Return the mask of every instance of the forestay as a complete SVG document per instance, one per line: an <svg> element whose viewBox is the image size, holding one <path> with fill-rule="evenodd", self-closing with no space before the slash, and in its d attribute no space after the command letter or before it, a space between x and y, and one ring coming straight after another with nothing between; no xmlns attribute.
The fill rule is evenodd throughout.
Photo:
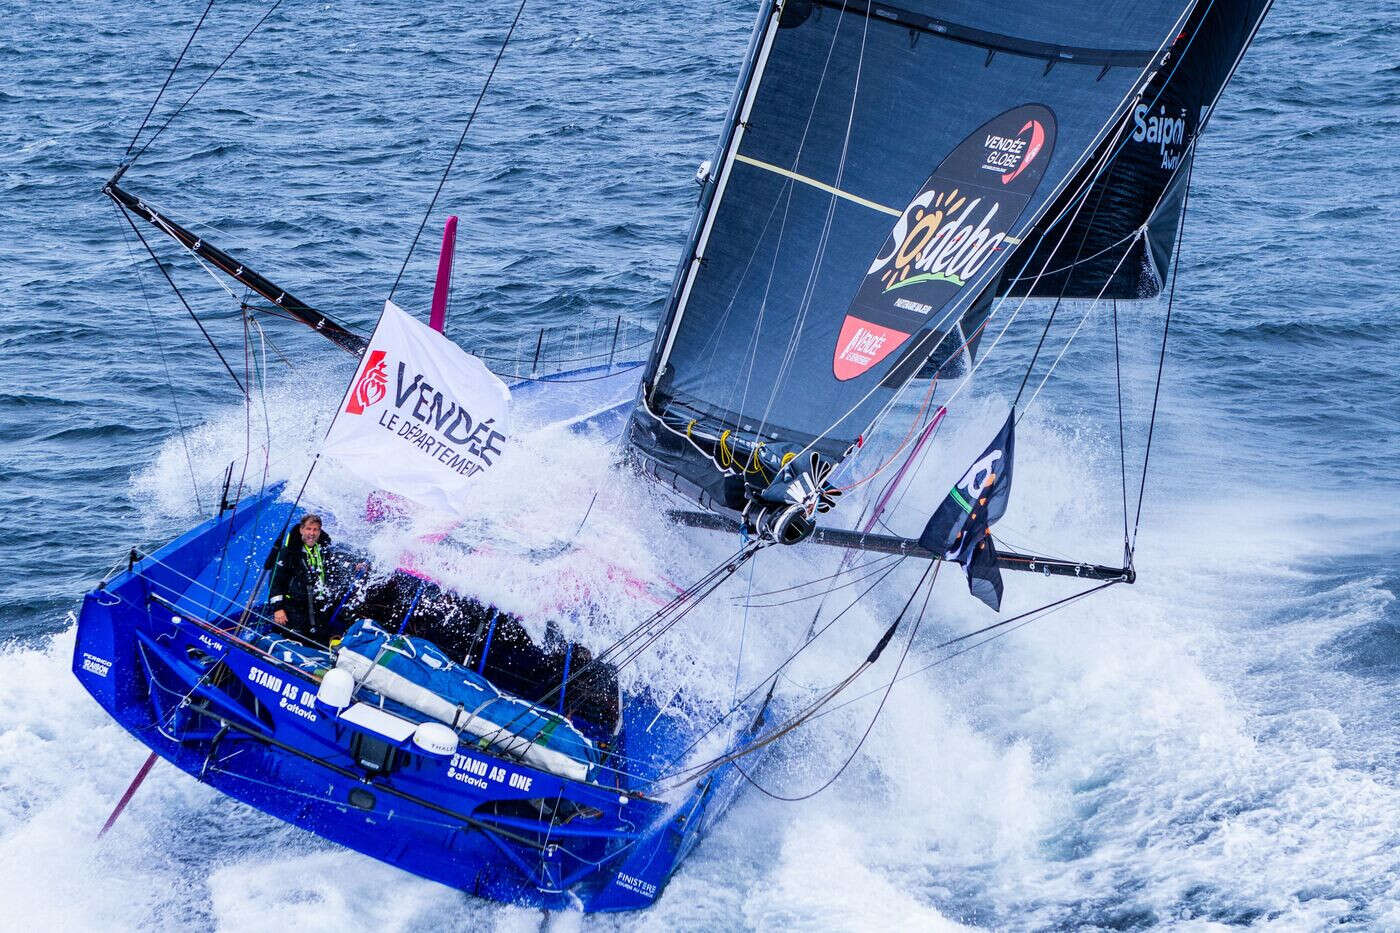
<svg viewBox="0 0 1400 933"><path fill-rule="evenodd" d="M990 6L971 2L890 4L828 1L771 3L762 12L715 170L707 181L697 221L652 353L630 439L654 473L709 507L734 509L775 474L786 456L810 447L829 460L840 460L892 396L934 351L939 336L963 343L975 327L956 324L1003 273L1007 260L1047 208L1081 188L1104 141L1124 123L1153 69L1185 24L1190 2L1071 2L1054 0Z"/></svg>

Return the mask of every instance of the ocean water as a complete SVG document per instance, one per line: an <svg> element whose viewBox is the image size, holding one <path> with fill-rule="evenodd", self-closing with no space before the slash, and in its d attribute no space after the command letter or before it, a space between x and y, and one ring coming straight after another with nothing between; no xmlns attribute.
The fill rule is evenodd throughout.
<svg viewBox="0 0 1400 933"><path fill-rule="evenodd" d="M1138 552L1139 578L954 658L931 645L989 621L952 576L942 580L906 670L936 665L896 685L860 755L827 792L795 805L747 792L646 914L596 920L489 905L321 842L158 766L111 836L92 838L146 752L104 716L70 676L71 610L129 546L165 540L203 513L225 462L264 444L273 475L297 476L350 361L311 334L269 322L266 408L246 414L231 382L100 192L203 5L17 2L0 12L0 401L0 903L12 928L429 929L1004 929L1252 926L1265 929L1400 928L1400 605L1400 299L1400 149L1400 6L1279 0L1223 100L1198 155ZM406 308L426 308L442 213L462 216L450 333L467 346L527 355L539 326L563 327L561 353L619 319L643 329L659 314L694 203L693 168L712 152L755 10L746 2L538 2L526 14L398 294ZM127 175L127 184L308 300L367 330L383 301L514 6L286 3ZM1102 563L1118 559L1121 513L1110 330L1097 308L1023 423L1009 538ZM1044 309L1028 311L975 383L957 399L894 523L909 533L1001 417ZM791 796L822 784L866 728L879 695L843 707L784 744L758 774L764 788ZM1121 307L1130 467L1139 462L1162 306ZM246 361L237 307L211 279L162 246L171 271L239 372L262 367L262 350ZM888 605L878 599L791 672L793 694L834 679L867 650ZM156 123L265 9L218 3ZM586 481L607 477L608 450L588 438L541 456L540 475L571 464ZM642 569L659 560L661 530L643 522L601 540ZM756 575L776 587L818 575L817 558L762 557ZM1035 606L1068 590L1007 575L1007 612ZM770 620L752 615L746 668L757 671L777 640L751 637ZM708 551L667 553L667 572L699 571ZM681 632L669 658L687 658L715 634ZM862 694L888 680L888 664L857 685Z"/></svg>

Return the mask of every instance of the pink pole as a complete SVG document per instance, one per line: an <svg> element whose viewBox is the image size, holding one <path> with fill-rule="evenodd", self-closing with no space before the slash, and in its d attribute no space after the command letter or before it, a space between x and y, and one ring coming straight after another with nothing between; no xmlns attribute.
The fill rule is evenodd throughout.
<svg viewBox="0 0 1400 933"><path fill-rule="evenodd" d="M458 216L449 216L445 224L431 307L430 326L440 333L444 332L448 297L450 289Z"/></svg>
<svg viewBox="0 0 1400 933"><path fill-rule="evenodd" d="M868 520L862 529L863 533L871 531L882 516L891 497L901 484L906 473L933 432L942 421L947 412L945 407L941 406L934 416L923 429L913 448L899 468L892 482L890 482L877 502Z"/></svg>
<svg viewBox="0 0 1400 933"><path fill-rule="evenodd" d="M97 838L101 838L111 829L146 777L157 759L156 753L152 752L141 767L100 831Z"/></svg>

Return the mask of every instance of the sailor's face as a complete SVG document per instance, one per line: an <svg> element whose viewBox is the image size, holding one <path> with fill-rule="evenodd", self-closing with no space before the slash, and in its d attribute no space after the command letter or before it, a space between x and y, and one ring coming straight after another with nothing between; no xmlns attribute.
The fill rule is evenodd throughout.
<svg viewBox="0 0 1400 933"><path fill-rule="evenodd" d="M310 546L316 544L319 538L321 531L321 525L316 522L309 522L301 526L300 531L300 535L304 545Z"/></svg>

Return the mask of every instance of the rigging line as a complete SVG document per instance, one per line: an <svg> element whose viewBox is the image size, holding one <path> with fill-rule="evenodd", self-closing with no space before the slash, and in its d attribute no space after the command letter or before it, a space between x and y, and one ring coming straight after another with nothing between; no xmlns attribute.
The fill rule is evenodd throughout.
<svg viewBox="0 0 1400 933"><path fill-rule="evenodd" d="M1182 242L1194 163L1193 157L1184 182L1182 211L1178 226L1176 247L1173 259L1172 278L1166 310L1152 405L1147 435L1131 544L1128 553L1130 566L1135 549L1145 492L1147 470L1154 432L1169 330L1174 301ZM1190 147L1194 149L1194 137Z"/></svg>
<svg viewBox="0 0 1400 933"><path fill-rule="evenodd" d="M842 775L854 760L869 737L883 710L895 683L897 683L907 657L924 619L940 564L935 564L925 595L925 599L896 665L895 670L878 705L864 731L847 758L830 778L809 793L795 796L786 796L766 789L741 767L738 761L734 762L735 769L753 786L769 798L787 802L799 802L813 798L833 785Z"/></svg>
<svg viewBox="0 0 1400 933"><path fill-rule="evenodd" d="M763 225L755 239L755 244L746 263L743 271L738 278L733 293L710 333L697 352L697 358L704 358L705 362L712 363L718 350L718 343L728 324L729 319L738 300L740 290L747 279L778 209L788 188L784 187L775 198ZM745 356L751 356L756 345L756 337L752 337ZM726 408L733 408L733 393L726 402ZM779 235L779 246L781 245L782 233L780 228Z"/></svg>
<svg viewBox="0 0 1400 933"><path fill-rule="evenodd" d="M928 351L929 356L936 352L951 331L943 329L948 322L966 310L957 299L949 303L940 320L931 328L926 329L911 347L909 353L921 352L924 345L935 333L940 337ZM984 351L968 373L944 403L945 408L968 385L976 372L990 355L1014 321L1034 289L1034 284L1013 310L1012 315L989 347ZM1069 203L1075 204L1074 213L1055 246L1056 251L1063 242L1086 200L1084 195L1109 161L1110 146L1100 157L1096 165L1080 184ZM799 457L807 453L813 446L853 414L882 387L877 382L845 412L820 433L798 453ZM975 296L983 291L1002 274L1001 266L981 270L976 285L967 292ZM881 420L902 392L902 385L881 408L874 420ZM1121 136L1127 127L1130 109L1120 115L1117 133ZM1040 238L1045 239L1064 216L1064 210L1046 227ZM1016 278L1030 265L1036 251L1032 246ZM994 316L1007 299L1003 298L994 304L986 320ZM1034 280L1038 281L1051 260L1048 256ZM1026 230L1034 229L1035 221L1027 221ZM912 374L905 384L913 381Z"/></svg>
<svg viewBox="0 0 1400 933"><path fill-rule="evenodd" d="M809 633L802 643L795 649L769 674L758 680L748 692L691 741L689 745L671 758L668 765L681 760L698 746L701 741L753 698L764 685L771 683L763 707L771 700L776 684L776 679L788 665L860 602L907 558L902 557L887 567L879 578L857 596L819 630L814 633L809 628Z"/></svg>
<svg viewBox="0 0 1400 933"><path fill-rule="evenodd" d="M948 411L942 406L919 427L931 401L938 382L938 374L935 373L919 411L912 420L910 430L893 455L870 475L841 489L853 488L871 480L893 462L904 448L916 429L919 433L917 441L893 477L888 480L874 502L868 504L861 514L861 520L869 513L869 519L864 521L863 531L870 531L877 523L884 524L882 520L891 496L903 481L909 465L936 433ZM825 604L826 594L822 598L809 625L806 637L811 638ZM848 550L843 553L839 567L843 570L847 568L855 552ZM771 701L778 682L775 676L762 708ZM778 675L792 683L796 683L779 669ZM860 455L861 447L847 462L854 460ZM907 488L899 493L901 501ZM826 592L831 593L836 586Z"/></svg>
<svg viewBox="0 0 1400 933"><path fill-rule="evenodd" d="M1111 154L1117 145L1116 141L1106 148L1104 154L1073 196L1074 209L1064 224L1062 233L1034 278L1026 293L1014 307L1010 316L997 334L992 343L981 355L967 375L944 402L945 406L951 403L971 381L973 377L997 347L1035 290L1053 258L1067 238L1087 201L1087 194L1112 161ZM1063 210L1031 249L1028 256L1013 280L1019 280L1032 261L1038 246L1065 217ZM1121 138L1126 132L1131 111L1125 111L1120 119L1116 135ZM996 302L988 316L989 321L1008 299L1004 297Z"/></svg>
<svg viewBox="0 0 1400 933"><path fill-rule="evenodd" d="M1127 558L1129 546L1125 437L1123 410L1123 401L1121 371L1121 358L1117 302L1116 297L1112 302L1112 310L1116 393L1117 397L1117 413L1119 433L1120 463L1120 481L1122 497L1125 565L1129 564Z"/></svg>
<svg viewBox="0 0 1400 933"><path fill-rule="evenodd" d="M245 449L238 483L234 496L234 506L235 512L241 500L246 481L247 468L252 456L251 439L251 417L252 405L251 392L246 392L243 401L245 417ZM221 579L236 523L230 520L227 525L223 542L218 551L218 561L213 577L215 584ZM246 312L241 312L243 331L242 345L244 353L244 379L246 385L251 386L253 382L250 372L249 350L250 346L248 334L247 320L248 316ZM228 605L222 610L215 610L212 602L207 608L216 615L221 615L233 607L239 594L237 590L228 600ZM248 566L245 561L244 578L240 582L239 590L246 579ZM227 487L224 491L225 499L221 501L221 507L226 499Z"/></svg>
<svg viewBox="0 0 1400 933"><path fill-rule="evenodd" d="M840 590L853 586L873 576L883 570L885 566L877 566L866 573L821 591L810 593L784 600L766 603L758 603L746 602L744 606L755 608L774 608L829 595ZM867 569L873 564L877 564L882 561L873 561L864 565L857 565L862 569ZM881 559L887 563L889 559L897 555L886 555Z"/></svg>
<svg viewBox="0 0 1400 933"><path fill-rule="evenodd" d="M242 46L266 21L282 4L285 0L276 0L264 14L202 81L153 134L147 140L137 152L125 161L124 166L129 169L144 153L207 84L238 51Z"/></svg>
<svg viewBox="0 0 1400 933"><path fill-rule="evenodd" d="M880 495L887 501L898 486L898 496L889 511L897 511L913 484L903 484L905 474L911 464L924 453L925 445L935 437L948 410L945 405L941 405L922 426L922 433L894 476L887 483ZM962 345L935 371L923 404L913 423L917 424L927 409L942 375L943 369L967 349L981 333L988 321L984 318L971 335L966 337ZM894 463L893 455L868 475L853 481L848 486L838 487L843 492L872 480ZM893 411L895 402L913 382L912 380L901 388L889 406L883 410L866 432L873 433L887 414ZM848 464L854 465L861 451L859 450L840 465L844 468ZM911 435L907 434L894 455L905 449ZM936 345L930 356L938 350Z"/></svg>
<svg viewBox="0 0 1400 933"><path fill-rule="evenodd" d="M266 391L269 374L267 355L267 349L270 343L260 323L256 319L249 317L249 324L256 329L259 336L262 359L262 372L259 384L259 391L265 431L264 462L261 489L265 491L270 470L270 452L272 444L271 438L270 417L266 395Z"/></svg>
<svg viewBox="0 0 1400 933"><path fill-rule="evenodd" d="M738 646L735 676L731 696L731 704L736 700L741 676L744 653L756 564L756 556L749 564L749 571L740 636Z"/></svg>
<svg viewBox="0 0 1400 933"><path fill-rule="evenodd" d="M337 404L321 442L318 446L314 457L292 502L282 526L274 540L281 542L287 534L293 517L316 469L322 457L324 445L345 406L341 404ZM259 574L252 591L255 595L258 592L268 572L265 567ZM252 613L252 599L249 603L239 624L245 624L248 615ZM132 223L128 217L128 224Z"/></svg>
<svg viewBox="0 0 1400 933"><path fill-rule="evenodd" d="M1079 256L1056 268L1047 270L1044 274L1051 277L1064 273L1069 273L1101 256L1106 255L1132 238L1134 234L1131 232L1111 243L1086 256Z"/></svg>
<svg viewBox="0 0 1400 933"><path fill-rule="evenodd" d="M841 682L817 700L765 735L744 746L710 760L696 764L657 778L655 784L668 779L676 782L675 787L694 782L715 769L769 745L801 726L877 661L880 655L897 630L938 562L932 562L926 566L919 580L898 614L866 658Z"/></svg>
<svg viewBox="0 0 1400 933"><path fill-rule="evenodd" d="M265 345L263 349L262 380L255 380L256 370L251 364L250 354L251 348L249 325L257 326L248 313L243 311L244 377L249 387L258 384L263 405L263 418L267 431L264 453L264 464L261 488L265 490L269 464L271 440L267 414L265 390L267 365ZM241 502L247 479L247 470L253 454L251 442L252 420L252 402L251 393L244 398L245 418L245 454L233 505L235 511ZM236 523L231 521L220 549L218 563L213 578L216 582L221 579ZM247 579L250 566L245 560L242 576L237 587L227 598L227 606L215 613L221 615L233 609ZM212 605L208 609L215 611Z"/></svg>
<svg viewBox="0 0 1400 933"><path fill-rule="evenodd" d="M1084 175L1078 187L1061 208L1059 212L1044 228L1041 239L1045 238L1064 217L1071 205L1075 205L1074 216L1076 217L1087 199L1086 195L1092 186L1126 143L1122 136L1127 127L1133 109L1130 102L1136 99L1140 101L1147 88L1145 83L1141 90L1134 94L1125 95L1120 104L1123 108L1122 112L1105 124L1104 131L1108 130L1115 119L1118 123L1115 138L1105 145L1094 166ZM1034 281L1032 287L1013 310L1012 316L1003 327L992 344L981 356L967 375L944 404L951 402L970 382L973 376L997 345L1028 299L1035 286ZM799 452L798 456L807 453L816 442L826 436L863 405L879 388L878 384L873 387L847 411L820 433ZM1195 31L1182 49L1162 85L1151 101L1154 106L1170 82L1185 55L1186 50L1192 45L1202 25L1198 23ZM1059 246L1067 235L1073 224L1073 217L1067 226L1056 246L1034 279L1036 283L1044 273ZM1028 253L1027 258L1013 280L1019 280L1025 270L1030 264L1036 251L1032 248ZM987 277L973 293L979 293L991 281L990 270L986 270ZM936 327L940 327L952 314L957 305L956 300ZM1045 202L1048 208L1063 188L1057 188ZM912 346L916 349L935 331L926 331L924 336ZM994 305L989 318L997 312L1006 299L1004 297ZM1027 224L1025 229L1030 230L1036 226L1038 216L1033 218ZM1158 51L1158 56L1166 47L1165 37ZM899 393L897 391L885 407L886 410ZM935 352L942 339L940 339L931 352ZM1183 20L1189 10L1182 13ZM1072 173L1066 180L1076 176ZM876 419L883 415L884 408Z"/></svg>
<svg viewBox="0 0 1400 933"><path fill-rule="evenodd" d="M637 362L622 368L616 368L609 372L596 376L574 379L563 379L550 376L540 377L519 376L511 374L506 374L505 378L517 380L516 384L525 383L564 384L580 384L609 379L643 366L644 362Z"/></svg>
<svg viewBox="0 0 1400 933"><path fill-rule="evenodd" d="M1037 388L1017 419L1018 424L1023 420L1034 404L1038 396L1053 374L1058 365L1080 331L1102 299L1103 295L1132 251L1132 243L1125 250L1096 297L1085 311L1080 320L1040 382ZM1140 232L1145 231L1145 226Z"/></svg>
<svg viewBox="0 0 1400 933"><path fill-rule="evenodd" d="M863 563L842 568L831 574L790 586L769 591L751 594L750 598L763 598L788 592L837 578L845 574L868 568L876 564L883 563L897 556L893 554L881 554ZM735 597L736 602L739 597Z"/></svg>
<svg viewBox="0 0 1400 933"><path fill-rule="evenodd" d="M228 373L243 394L248 394L246 389L213 339L151 247L134 223L123 206L121 212L123 218L145 248L156 266L160 271L205 338Z"/></svg>
<svg viewBox="0 0 1400 933"><path fill-rule="evenodd" d="M1016 408L1027 384L1057 313L1070 287L1079 261L1095 221L1108 186L1101 186L1074 257L1071 261L1059 294L1051 310L1021 382L1011 408ZM1135 243L1138 237L1135 232L1128 237L1122 238L1116 246L1121 244L1126 240ZM1053 260L1054 252L1048 259ZM1108 171L1108 165L1103 170ZM1042 268L1042 275L1046 274Z"/></svg>
<svg viewBox="0 0 1400 933"><path fill-rule="evenodd" d="M528 0L520 0L512 22L501 44L472 109L426 210L388 295L388 301L392 299L436 203L444 187L490 85L518 23Z"/></svg>
<svg viewBox="0 0 1400 933"><path fill-rule="evenodd" d="M588 506L586 510L570 540L575 539L582 530L587 521L596 502L600 490L595 489Z"/></svg>
<svg viewBox="0 0 1400 933"><path fill-rule="evenodd" d="M667 604L620 637L571 674L557 686L553 687L535 702L539 705L547 704L593 669L611 663L619 670L634 660L653 643L687 615L691 610L742 566L763 544L760 539L754 539L675 597ZM523 711L513 719L501 725L491 736L511 728L526 713ZM620 656L621 660L614 662L613 658Z"/></svg>
<svg viewBox="0 0 1400 933"><path fill-rule="evenodd" d="M569 357L559 357L538 360L530 358L505 357L491 354L482 350L472 354L482 359L505 363L544 363L555 364L586 361L605 358L611 355L616 355L625 353L652 342L651 337L631 344L617 347L612 353L600 353Z"/></svg>
<svg viewBox="0 0 1400 933"><path fill-rule="evenodd" d="M784 207L777 238L764 287L763 294L745 353L745 375L738 405L734 406L734 391L729 394L726 405L729 410L738 412L745 409L760 348L760 340L769 307L769 298L777 267L777 259L782 251L795 190L794 182L789 178L774 199L774 213L780 200ZM845 20L846 0L842 0L841 16L837 19L805 122L792 163L794 174L800 166L810 132ZM761 238L756 241L750 262L756 257L762 242ZM742 279L735 287L730 307L737 298Z"/></svg>
<svg viewBox="0 0 1400 933"><path fill-rule="evenodd" d="M195 228L215 232L221 241L241 255L258 251L257 247L237 233L225 227L221 227L209 222L191 218L182 218L182 224L191 230ZM277 258L278 268L286 266L304 270L314 276L323 276L335 268L329 264L316 264L290 256L283 255ZM361 284L359 280L346 277L338 277L334 283L338 286L347 286L369 296L375 295L375 290ZM344 319L339 318L321 309L317 309L317 313L331 321L349 329Z"/></svg>
<svg viewBox="0 0 1400 933"><path fill-rule="evenodd" d="M1068 276L1066 284L1052 307L1017 391L1015 398L1011 405L1012 410L1016 408L1039 356L1058 311L1062 304L1065 292L1068 287Z"/></svg>
<svg viewBox="0 0 1400 933"><path fill-rule="evenodd" d="M893 454L869 474L837 488L843 492L856 488L874 479L891 466L913 437L913 432L919 429L923 431L894 477L887 484L881 495L887 499L893 492L893 487L902 482L904 473L936 431L948 410L942 404L927 421L923 419L942 376L943 369L962 354L982 332L988 322L985 317L978 326L933 374L923 402L911 423L911 428ZM915 380L911 379L892 398L890 404L883 408L864 433L868 437L875 433ZM864 449L863 445L838 465L838 470L854 469ZM901 503L909 487L901 488L894 509ZM930 359L946 338L946 332L929 354Z"/></svg>
<svg viewBox="0 0 1400 933"><path fill-rule="evenodd" d="M940 650L962 642L984 633L998 629L1031 615L1066 604L1124 581L1120 577L1051 602L1013 617L993 623L968 633L947 640L931 647L930 651Z"/></svg>
<svg viewBox="0 0 1400 933"><path fill-rule="evenodd" d="M214 0L210 0L196 23L185 44L168 73L158 92L125 150L124 156L131 152L154 111L188 51L214 4Z"/></svg>
<svg viewBox="0 0 1400 933"><path fill-rule="evenodd" d="M780 391L790 375L816 290L820 271L830 240L838 198L833 194L829 199L821 232L790 334L759 423L757 434L762 435L768 425L769 418ZM852 84L850 104L835 179L835 186L840 189L848 162L849 150L863 72L864 55L867 48L872 0L866 0L861 41ZM843 0L843 14L846 5Z"/></svg>
<svg viewBox="0 0 1400 933"><path fill-rule="evenodd" d="M259 324L260 338L266 347L270 348L280 361L290 370L295 371L297 367L290 359L265 332ZM255 305L245 304L243 309L262 313L265 310ZM291 320L291 316L273 315L284 319Z"/></svg>
<svg viewBox="0 0 1400 933"><path fill-rule="evenodd" d="M245 285L244 297L240 298L231 288L205 261L195 250L192 246L186 245L164 219L158 214L152 214L151 221L174 240L210 277L234 302L239 304L241 309L252 307L246 300L249 293Z"/></svg>
<svg viewBox="0 0 1400 933"><path fill-rule="evenodd" d="M190 449L187 434L175 389L167 356L141 269L139 259L135 254L129 235L123 229L124 241L132 267L136 270L137 277L165 374L167 387L169 391L192 484L192 488L199 514L203 515L204 509ZM113 201L114 208L122 216L122 208Z"/></svg>
<svg viewBox="0 0 1400 933"><path fill-rule="evenodd" d="M936 410L931 419L924 419L939 380L936 373L929 385L919 409L911 420L905 435L895 449L886 459L867 475L854 479L850 483L836 487L838 491L844 493L861 486L875 479L898 460L915 436L921 432L929 429L930 421L936 419L941 423L941 417L938 412L946 413L946 408L942 406ZM842 462L841 466L855 461L859 454L859 448L856 453ZM913 456L926 439L921 436L914 451L910 451L909 456Z"/></svg>
<svg viewBox="0 0 1400 933"><path fill-rule="evenodd" d="M1016 305L990 345L980 355L966 375L942 404L947 409L956 398L972 381L977 372L991 355L1021 312L1053 257L1069 234L1087 201L1087 192L1109 163L1108 152L1114 148L1111 144L1073 195L1074 210L1070 215L1057 242L1036 274L1031 286ZM909 482L901 493L897 504L902 502L905 495L913 486L927 461L927 449L916 455L919 459ZM1069 209L1068 204L1046 229L1036 244L1047 238ZM1036 245L1029 245L1029 254L1014 278L1019 279L1032 262L1036 251ZM991 310L980 326L984 328L1001 308L1007 299L994 300ZM884 417L904 390L902 386L877 416L877 421ZM1126 111L1116 132L1121 137L1128 123ZM937 326L941 327L953 312L949 311ZM931 352L936 352L942 337Z"/></svg>
<svg viewBox="0 0 1400 933"><path fill-rule="evenodd" d="M1080 592L1056 604L1050 604L997 624L1002 625L1021 619L1018 624L997 632L984 640L975 642L945 656L938 658L919 668L899 676L896 682L902 682L948 662L960 656L1067 608L1070 602L1121 581L1115 580L1104 585ZM850 698L815 714L812 719L820 718L881 692L881 686ZM978 631L969 635L981 634ZM1033 612L1042 614L1033 616Z"/></svg>
<svg viewBox="0 0 1400 933"><path fill-rule="evenodd" d="M1015 308L1010 318L973 368L949 398L950 403L970 382L972 377L999 343L1040 281L1075 221L1085 202L1087 193L1109 167L1127 144L1127 139L1123 138L1133 107L1127 107L1120 118L1116 137L1105 146L1096 166L1086 177L1074 194L1060 210L1059 214L1046 227L1042 239L1063 219L1071 204L1076 204L1074 212L1061 237L1034 278L1030 287ZM1170 84L1190 48L1199 35L1205 21L1204 14L1193 31L1191 37L1176 56L1171 69L1148 104L1149 110L1156 105ZM1020 281L1036 252L1032 248L1021 268L1011 281ZM1140 102L1155 75L1155 71L1135 97ZM1159 207L1171 183L1171 178L1149 215ZM999 310L1007 298L1003 298L996 303L989 318ZM1214 0L1208 0L1207 13L1214 4ZM1191 12L1187 10L1182 13L1183 20ZM1166 45L1164 39L1163 48L1159 48L1158 56ZM1194 147L1194 137L1189 147Z"/></svg>

